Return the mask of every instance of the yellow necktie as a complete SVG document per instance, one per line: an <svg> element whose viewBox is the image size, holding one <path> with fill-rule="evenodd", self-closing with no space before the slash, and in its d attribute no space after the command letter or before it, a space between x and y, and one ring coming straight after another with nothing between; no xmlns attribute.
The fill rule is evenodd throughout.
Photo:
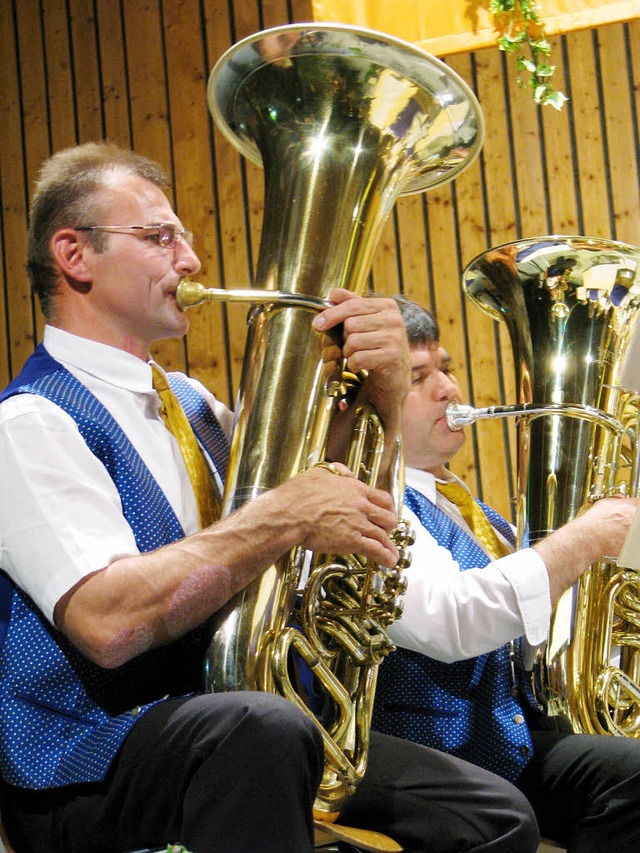
<svg viewBox="0 0 640 853"><path fill-rule="evenodd" d="M457 482L450 482L444 483L436 482L436 487L439 492L452 503L458 506L462 515L475 535L485 548L487 552L493 559L497 559L510 553L510 549L504 544L497 534L484 513L467 489Z"/></svg>
<svg viewBox="0 0 640 853"><path fill-rule="evenodd" d="M177 440L196 498L201 528L207 527L220 517L220 505L213 484L212 476L190 423L164 376L157 368L152 366L153 386L161 398L161 408L160 413L167 427Z"/></svg>

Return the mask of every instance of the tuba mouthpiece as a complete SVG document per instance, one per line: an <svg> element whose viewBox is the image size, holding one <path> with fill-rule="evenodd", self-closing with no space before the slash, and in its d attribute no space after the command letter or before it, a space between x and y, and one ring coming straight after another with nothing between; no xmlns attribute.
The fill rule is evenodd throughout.
<svg viewBox="0 0 640 853"><path fill-rule="evenodd" d="M449 429L456 431L460 431L465 427L475 422L477 415L477 409L468 405L463 405L451 400L446 409L445 415Z"/></svg>
<svg viewBox="0 0 640 853"><path fill-rule="evenodd" d="M183 311L187 308L200 304L205 298L205 292L206 288L200 283L188 280L181 280L176 291L176 301L179 309Z"/></svg>

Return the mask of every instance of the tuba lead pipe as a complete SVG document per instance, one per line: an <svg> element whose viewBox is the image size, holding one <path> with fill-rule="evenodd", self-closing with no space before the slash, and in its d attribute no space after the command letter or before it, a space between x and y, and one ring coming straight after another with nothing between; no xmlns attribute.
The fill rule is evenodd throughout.
<svg viewBox="0 0 640 853"><path fill-rule="evenodd" d="M332 305L329 300L301 294L254 288L227 289L221 288L207 288L203 284L189 280L181 280L176 291L176 299L178 307L182 311L206 302L241 302L253 304L262 304L285 305L304 308L315 311L320 311Z"/></svg>
<svg viewBox="0 0 640 853"><path fill-rule="evenodd" d="M477 408L452 401L447 405L445 412L446 423L452 431L459 431L479 420L512 417L526 417L530 419L542 416L546 417L556 415L578 419L604 426L616 435L622 435L626 430L624 424L618 419L599 409L592 406L566 403L560 404L549 403L539 406L529 404L515 405L493 406Z"/></svg>

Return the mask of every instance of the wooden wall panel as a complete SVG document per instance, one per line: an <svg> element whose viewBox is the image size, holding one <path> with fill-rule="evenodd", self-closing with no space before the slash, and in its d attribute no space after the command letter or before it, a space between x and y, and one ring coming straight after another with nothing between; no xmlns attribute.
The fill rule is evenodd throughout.
<svg viewBox="0 0 640 853"><path fill-rule="evenodd" d="M19 23L11 8L0 16L0 43L6 47L0 53L0 113L2 130L0 140L2 167L0 174L0 190L2 194L2 246L3 250L2 337L4 348L0 361L0 376L7 379L13 376L33 348L35 336L35 322L32 298L23 272L26 252L26 226L28 199L28 186L24 157L23 130L25 126L21 112L22 97L20 71L24 45L20 44Z"/></svg>
<svg viewBox="0 0 640 853"><path fill-rule="evenodd" d="M218 266L219 247L216 227L217 211L211 179L209 140L210 127L206 109L206 84L203 24L199 17L199 0L183 0L183 2L165 4L163 22L166 65L167 96L169 107L170 146L174 185L176 210L186 226L197 235L195 246L205 272ZM182 370L193 363L193 375L209 387L219 389L222 396L227 393L226 348L222 319L219 312L208 315L202 307L190 313L190 327L185 349L180 352L185 361L178 365ZM166 351L157 354L166 363Z"/></svg>
<svg viewBox="0 0 640 853"><path fill-rule="evenodd" d="M43 37L44 68L47 89L50 142L53 151L74 144L79 138L77 134L77 113L74 102L76 83L82 90L94 88L94 83L82 71L79 75L74 75L73 60L73 49L66 0L46 0L41 6ZM33 57L26 57L22 66L24 78L28 76Z"/></svg>
<svg viewBox="0 0 640 853"><path fill-rule="evenodd" d="M634 108L634 92L630 61L633 56L638 61L640 46L637 37L633 47L628 41L628 33L621 27L607 27L596 33L603 102L601 113L604 120L603 131L606 135L607 173L610 177L611 204L613 221L609 232L617 239L640 246L640 217L638 213L638 188L640 177L637 151L638 129L637 122L638 116ZM634 140L636 144L636 152L634 157Z"/></svg>
<svg viewBox="0 0 640 853"><path fill-rule="evenodd" d="M488 247L503 243L512 238L515 228L516 212L509 133L509 117L505 102L505 85L501 53L493 49L477 53L472 62L469 57L453 57L450 64L465 79L473 84L485 115L486 129L485 141L475 174L473 168L461 176L455 187L459 217L457 225L461 249L461 273L469 262ZM461 306L463 323L450 323L450 337L465 337L465 366L470 387L469 398L477 406L495 405L501 398L502 358L494 322L476 308L465 302ZM467 452L473 447L473 467L476 477L469 482L483 498L489 499L504 511L510 490L510 460L504 421L485 421L471 431ZM472 471L471 460L455 460L455 470L468 480L467 470ZM496 192L495 187L512 188L511 192ZM504 446L506 451L496 454L495 448ZM458 468L463 462L467 468Z"/></svg>
<svg viewBox="0 0 640 853"><path fill-rule="evenodd" d="M580 234L578 187L575 172L576 168L574 139L575 133L573 98L561 110L547 109L541 110L541 129L540 140L544 162L544 189L547 212L547 231L551 233L564 234ZM556 69L554 78L558 89L570 95L570 77L565 72L565 62L561 61L566 49L566 41L556 36L551 42ZM523 232L528 235L533 232Z"/></svg>
<svg viewBox="0 0 640 853"><path fill-rule="evenodd" d="M233 42L260 29L312 18L310 0L0 0L0 253L0 383L15 375L42 333L42 317L31 296L24 270L28 200L40 162L52 151L79 142L106 138L159 159L171 177L173 200L185 226L194 230L202 267L197 277L210 286L245 287L253 278L259 250L263 206L262 169L242 158L212 123L206 103L206 85L212 65ZM478 93L488 130L481 157L454 182L421 195L400 198L383 231L371 272L371 289L386 294L400 291L436 310L444 340L454 359L464 395L478 406L514 400L514 375L510 345L505 330L464 299L460 285L462 272L474 256L506 241L553 233L611 237L640 246L640 150L638 140L640 99L640 20L552 38L557 86L571 97L562 112L534 107L529 92L516 86L513 67L495 48L444 58ZM159 344L157 354L167 366L183 368L200 378L231 405L237 391L245 340L246 307L209 305L191 309L191 328L186 340ZM452 466L481 494L508 514L513 487L515 450L512 423L486 421L469 431L469 439Z"/></svg>
<svg viewBox="0 0 640 853"><path fill-rule="evenodd" d="M111 0L96 0L95 7L96 13L97 49L99 57L99 71L101 83L102 118L105 138L126 147L132 146L132 133L128 86L128 69L126 58L124 39L124 23L119 3L115 3Z"/></svg>
<svg viewBox="0 0 640 853"><path fill-rule="evenodd" d="M73 64L71 70L73 77L73 88L78 139L101 139L105 132L102 90L100 77L97 29L93 8L88 8L84 0L72 0L68 3L69 13L69 27L73 53ZM82 85L78 84L76 74L81 74Z"/></svg>

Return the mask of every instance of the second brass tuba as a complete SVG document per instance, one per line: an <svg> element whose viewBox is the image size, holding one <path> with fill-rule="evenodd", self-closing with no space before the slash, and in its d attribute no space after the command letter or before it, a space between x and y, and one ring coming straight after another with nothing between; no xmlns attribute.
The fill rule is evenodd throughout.
<svg viewBox="0 0 640 853"><path fill-rule="evenodd" d="M231 48L214 67L207 87L211 115L225 136L247 157L265 167L265 208L255 287L240 297L253 300L222 512L227 514L324 458L329 426L354 377L324 374L321 339L310 324L334 286L363 293L381 231L398 195L417 192L450 181L471 163L483 142L483 120L477 101L465 83L445 65L413 46L380 34L339 25L302 24L277 28L253 35ZM256 689L282 693L312 715L323 732L327 762L316 804L317 818L334 820L364 773L377 667L391 647L385 629L398 616L402 566L387 570L354 556L306 555L298 550L269 569L232 602L225 617L216 624L205 666L209 691ZM385 434L375 412L364 410L358 416L351 449L351 465L358 475L375 482ZM182 307L226 294L183 283L177 297ZM399 509L403 494L400 458L392 487Z"/></svg>
<svg viewBox="0 0 640 853"><path fill-rule="evenodd" d="M571 519L590 501L616 493L639 496L638 424L640 393L640 249L620 242L580 236L544 236L496 247L472 260L463 274L463 287L473 303L509 328L516 371L517 405L479 409L454 405L448 413L450 426L458 427L483 417L518 415L518 460L517 517L520 545L533 544ZM608 561L592 566L554 607L548 640L532 670L539 703L558 725L579 732L637 736L640 732L640 575Z"/></svg>

